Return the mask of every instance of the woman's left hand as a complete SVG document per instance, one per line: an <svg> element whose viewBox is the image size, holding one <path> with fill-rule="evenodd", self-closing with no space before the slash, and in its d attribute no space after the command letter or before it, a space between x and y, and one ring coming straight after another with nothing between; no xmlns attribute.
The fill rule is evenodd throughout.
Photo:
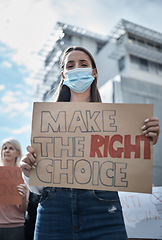
<svg viewBox="0 0 162 240"><path fill-rule="evenodd" d="M24 198L26 198L27 192L28 194L28 189L26 185L27 184L21 184L17 186L17 188L19 192L20 195Z"/></svg>
<svg viewBox="0 0 162 240"><path fill-rule="evenodd" d="M26 184L21 184L17 186L17 188L19 192L19 193L22 197L22 204L20 205L19 206L22 212L25 212L27 210L28 206L28 200L29 190Z"/></svg>
<svg viewBox="0 0 162 240"><path fill-rule="evenodd" d="M143 125L141 129L143 130L143 134L147 137L151 137L153 141L153 144L156 144L158 140L159 134L160 132L159 119L154 117L152 117L145 120L145 124L144 127Z"/></svg>

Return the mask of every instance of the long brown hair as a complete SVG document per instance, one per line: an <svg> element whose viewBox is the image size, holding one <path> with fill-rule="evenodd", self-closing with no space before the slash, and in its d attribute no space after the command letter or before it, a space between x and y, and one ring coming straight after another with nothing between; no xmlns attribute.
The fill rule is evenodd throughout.
<svg viewBox="0 0 162 240"><path fill-rule="evenodd" d="M96 64L93 57L89 51L82 47L74 47L72 46L68 48L64 51L62 58L60 67L62 72L64 68L65 59L68 54L73 51L81 51L87 54L90 58L92 66L92 68L97 70ZM63 85L63 79L61 79L61 82L59 88L58 96L56 102L70 102L71 95L69 87L68 87L65 85ZM94 80L91 85L90 98L90 102L101 102L101 98L98 90L97 83L97 74Z"/></svg>

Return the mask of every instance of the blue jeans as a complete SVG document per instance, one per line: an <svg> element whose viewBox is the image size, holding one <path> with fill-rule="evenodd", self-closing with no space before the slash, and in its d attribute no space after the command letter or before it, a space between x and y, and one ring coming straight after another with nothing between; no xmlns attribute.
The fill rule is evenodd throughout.
<svg viewBox="0 0 162 240"><path fill-rule="evenodd" d="M21 227L16 227L4 228L0 228L0 240L24 240L24 226L19 226Z"/></svg>
<svg viewBox="0 0 162 240"><path fill-rule="evenodd" d="M48 187L44 188L37 211L37 218L36 222L34 240L109 240L127 240L127 236L123 219L122 211L119 199L117 192L104 191L82 190L77 189L57 188L52 188Z"/></svg>

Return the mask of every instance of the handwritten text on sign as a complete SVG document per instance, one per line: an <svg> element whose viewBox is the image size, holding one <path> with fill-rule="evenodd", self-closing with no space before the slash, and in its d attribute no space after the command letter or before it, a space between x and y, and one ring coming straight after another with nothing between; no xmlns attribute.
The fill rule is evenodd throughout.
<svg viewBox="0 0 162 240"><path fill-rule="evenodd" d="M3 204L14 204L19 205L17 204L22 204L22 197L19 193L17 187L19 184L23 183L22 174L22 172L20 168L18 167L0 167L0 203Z"/></svg>
<svg viewBox="0 0 162 240"><path fill-rule="evenodd" d="M140 104L119 104L85 103L35 103L33 108L32 141L32 145L36 151L38 164L36 170L31 171L30 184L33 185L54 186L76 188L129 191L151 192L152 178L152 144L151 139L147 138L142 134L141 127L144 123L145 119L152 115L152 105Z"/></svg>
<svg viewBox="0 0 162 240"><path fill-rule="evenodd" d="M162 239L162 187L153 187L153 189L152 194L148 194L123 192L119 192L119 195L123 211L123 213L126 229L127 230L128 238L152 239Z"/></svg>

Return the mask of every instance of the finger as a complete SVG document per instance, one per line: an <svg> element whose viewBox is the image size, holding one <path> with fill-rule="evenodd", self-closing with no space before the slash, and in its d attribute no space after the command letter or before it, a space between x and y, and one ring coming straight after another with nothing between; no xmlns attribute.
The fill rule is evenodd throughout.
<svg viewBox="0 0 162 240"><path fill-rule="evenodd" d="M150 122L146 123L145 127L146 125L146 128L153 127L151 126L159 127L159 122L155 121Z"/></svg>
<svg viewBox="0 0 162 240"><path fill-rule="evenodd" d="M16 187L18 187L25 190L25 191L29 188L25 185L27 184L20 184Z"/></svg>
<svg viewBox="0 0 162 240"><path fill-rule="evenodd" d="M36 166L32 165L31 166L31 161L30 164L26 163L27 162L21 162L21 168L29 171Z"/></svg>
<svg viewBox="0 0 162 240"><path fill-rule="evenodd" d="M33 147L31 146L27 146L27 151L31 153L34 157L36 157L36 153Z"/></svg>
<svg viewBox="0 0 162 240"><path fill-rule="evenodd" d="M32 165L36 166L36 154L34 148L30 147L32 146L27 146L28 154L27 152L26 156L30 161L29 163L28 161L29 165L31 161L31 166Z"/></svg>
<svg viewBox="0 0 162 240"><path fill-rule="evenodd" d="M155 126L147 128L143 131L143 134L146 134L150 132L153 132L158 134L159 130L159 128L157 127L153 127Z"/></svg>
<svg viewBox="0 0 162 240"><path fill-rule="evenodd" d="M36 158L30 153L28 153L27 156L27 160L29 164L36 166Z"/></svg>
<svg viewBox="0 0 162 240"><path fill-rule="evenodd" d="M159 124L156 124L156 122L151 122L147 124L141 127L141 128L143 132L143 134L145 134L152 131L152 132L156 132L159 136L160 130Z"/></svg>
<svg viewBox="0 0 162 240"><path fill-rule="evenodd" d="M18 186L17 187L17 188L19 192L26 193L26 189L22 188Z"/></svg>
<svg viewBox="0 0 162 240"><path fill-rule="evenodd" d="M25 197L27 192L26 188L22 187L24 186L18 185L17 188L19 192L20 195L24 197Z"/></svg>
<svg viewBox="0 0 162 240"><path fill-rule="evenodd" d="M27 153L26 154L22 159L21 161L21 165L22 167L24 162L25 163L32 166L36 166L36 158L29 152Z"/></svg>
<svg viewBox="0 0 162 240"><path fill-rule="evenodd" d="M146 123L144 123L146 124L142 126L141 129L145 129L151 126L158 126L159 128L159 122L157 121L150 121Z"/></svg>
<svg viewBox="0 0 162 240"><path fill-rule="evenodd" d="M155 117L152 117L145 119L144 123L145 122L154 121L158 121L159 123L159 119Z"/></svg>
<svg viewBox="0 0 162 240"><path fill-rule="evenodd" d="M23 192L18 191L20 192L18 193L23 197L25 197L27 195Z"/></svg>
<svg viewBox="0 0 162 240"><path fill-rule="evenodd" d="M158 137L158 135L156 133L150 132L144 136L152 138L153 144L157 143Z"/></svg>

